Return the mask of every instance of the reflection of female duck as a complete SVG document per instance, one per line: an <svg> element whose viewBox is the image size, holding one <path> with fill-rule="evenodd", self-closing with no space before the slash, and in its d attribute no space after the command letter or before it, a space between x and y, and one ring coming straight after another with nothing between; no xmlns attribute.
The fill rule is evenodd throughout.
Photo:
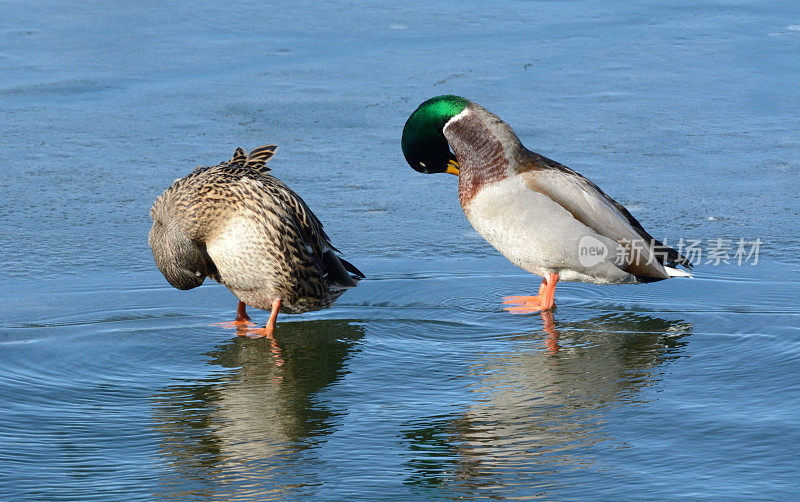
<svg viewBox="0 0 800 502"><path fill-rule="evenodd" d="M232 369L213 378L184 385L175 385L162 390L155 398L154 415L158 431L163 434L162 454L173 469L181 472L174 478L190 484L235 483L239 481L274 487L283 481L270 478L266 465L278 476L281 463L295 451L305 448L313 438L331 432L335 412L315 401L314 395L346 374L346 363L356 349L358 340L364 336L362 328L347 321L312 321L296 323L286 323L277 339L284 362L283 366L275 366L270 355L270 347L263 339L233 338L208 354L211 358L209 364ZM215 479L224 472L225 480ZM169 491L185 488L170 486ZM224 489L226 494L231 494L230 487Z"/></svg>
<svg viewBox="0 0 800 502"><path fill-rule="evenodd" d="M414 450L427 453L408 464L417 472L409 482L430 482L431 469L435 464L439 480L449 479L460 480L466 489L476 486L491 486L497 482L496 478L511 473L523 463L537 464L535 471L545 473L591 465L591 458L580 457L581 449L608 439L602 432L605 410L617 404L632 401L641 388L653 383L658 373L653 370L667 360L678 357L686 342L679 340L691 331L691 324L632 314L608 314L584 321L555 324L543 340L542 333L519 335L519 344L513 352L489 355L471 366L478 376L481 399L463 414L410 424L405 433ZM554 336L558 338L558 347L553 351ZM515 478L513 485L520 486L521 480ZM482 489L483 497L490 494Z"/></svg>

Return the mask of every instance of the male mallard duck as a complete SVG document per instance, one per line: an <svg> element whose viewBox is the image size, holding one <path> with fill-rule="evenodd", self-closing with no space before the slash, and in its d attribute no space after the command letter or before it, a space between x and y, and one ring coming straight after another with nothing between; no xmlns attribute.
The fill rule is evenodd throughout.
<svg viewBox="0 0 800 502"><path fill-rule="evenodd" d="M554 304L554 290L558 280L602 284L642 283L691 274L674 268L679 264L691 270L691 262L677 251L654 239L623 206L609 197L592 182L569 168L525 148L510 127L499 118L479 105L461 97L447 94L424 101L411 115L403 129L402 148L406 160L416 171L424 173L450 173L458 175L460 203L469 221L479 234L514 264L544 278L537 296L506 297L505 303L522 304L507 310L525 312L551 309Z"/></svg>
<svg viewBox="0 0 800 502"><path fill-rule="evenodd" d="M265 330L257 330L254 334L271 336L278 312L299 313L327 308L347 289L355 286L364 276L357 268L338 256L320 222L300 197L282 182L270 174L266 163L278 147L271 145L257 148L247 154L239 147L230 160L212 167L198 167L185 177L177 180L155 201L150 212L153 224L148 241L159 269L171 285L179 289L191 289L202 284L206 276L224 285L240 300L234 325L250 324L244 305L272 311Z"/></svg>

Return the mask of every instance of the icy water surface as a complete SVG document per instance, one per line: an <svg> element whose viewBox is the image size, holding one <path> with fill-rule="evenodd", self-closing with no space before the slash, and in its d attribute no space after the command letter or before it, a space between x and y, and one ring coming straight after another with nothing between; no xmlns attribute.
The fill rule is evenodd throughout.
<svg viewBox="0 0 800 502"><path fill-rule="evenodd" d="M377 6L365 3L138 2L130 3L0 2L0 93L2 173L0 180L0 499L9 500L529 499L796 499L800 497L799 228L800 7L781 2L648 2L616 6L600 2L503 2L489 6L454 2ZM703 251L695 278L637 286L559 284L551 328L540 315L515 316L502 311L501 296L534 292L539 281L506 262L469 227L457 202L455 177L417 175L403 161L398 143L403 123L420 101L445 92L467 96L508 120L528 147L577 169L626 206L653 234L670 242L700 240ZM155 268L147 243L149 205L164 188L195 166L227 160L236 146L251 148L269 142L281 146L271 166L317 213L337 247L369 277L327 311L279 318L275 342L239 338L212 323L231 319L237 302L225 288L212 283L186 293L170 288ZM738 239L761 242L758 262L751 256L740 266L734 256ZM728 242L730 263L715 264L709 240ZM255 321L266 322L267 313L253 310Z"/></svg>

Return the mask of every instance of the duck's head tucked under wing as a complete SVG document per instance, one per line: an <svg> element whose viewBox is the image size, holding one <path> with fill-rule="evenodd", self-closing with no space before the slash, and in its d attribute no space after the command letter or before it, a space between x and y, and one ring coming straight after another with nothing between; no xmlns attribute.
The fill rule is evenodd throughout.
<svg viewBox="0 0 800 502"><path fill-rule="evenodd" d="M165 223L156 218L148 237L148 241L152 249L156 265L170 284L177 289L186 290L199 286L203 283L208 271L205 258L195 242L188 238L176 222Z"/></svg>

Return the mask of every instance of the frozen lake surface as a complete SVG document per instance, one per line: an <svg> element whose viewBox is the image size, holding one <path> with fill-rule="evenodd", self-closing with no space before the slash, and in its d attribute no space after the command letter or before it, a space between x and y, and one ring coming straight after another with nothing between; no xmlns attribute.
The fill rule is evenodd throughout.
<svg viewBox="0 0 800 502"><path fill-rule="evenodd" d="M555 500L800 499L800 306L800 6L784 2L644 2L622 5L599 2L524 2L501 0L491 5L417 2L377 7L368 3L142 2L127 4L7 1L0 4L0 152L3 160L0 184L0 491L4 500L177 500L545 498ZM466 96L505 118L529 148L578 170L627 207L658 239L702 243L695 278L637 286L558 285L555 331L544 332L542 317L502 312L501 296L534 292L540 280L510 265L471 229L458 204L455 177L418 175L405 164L399 145L403 122L421 101L446 92ZM279 318L275 344L242 338L211 324L232 318L237 301L225 288L212 283L186 293L170 288L156 269L147 242L149 204L178 176L229 158L236 146L247 148L278 143L272 171L305 198L345 256L369 276L328 311ZM760 241L759 256L735 263L738 240ZM709 253L715 241L729 246L730 264L718 263ZM268 313L252 310L254 320L265 323Z"/></svg>

